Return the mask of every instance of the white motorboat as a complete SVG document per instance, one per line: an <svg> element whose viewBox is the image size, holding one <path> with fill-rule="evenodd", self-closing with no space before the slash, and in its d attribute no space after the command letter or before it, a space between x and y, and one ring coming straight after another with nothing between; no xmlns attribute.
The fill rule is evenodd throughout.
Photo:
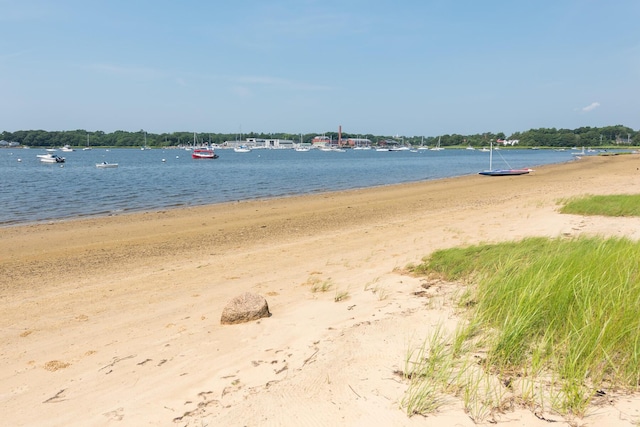
<svg viewBox="0 0 640 427"><path fill-rule="evenodd" d="M41 162L46 163L63 163L65 162L65 158L60 156L48 153L47 154L43 154L37 155L37 156Z"/></svg>
<svg viewBox="0 0 640 427"><path fill-rule="evenodd" d="M113 163L104 162L100 163L97 163L96 166L98 168L116 168L118 167L118 163Z"/></svg>

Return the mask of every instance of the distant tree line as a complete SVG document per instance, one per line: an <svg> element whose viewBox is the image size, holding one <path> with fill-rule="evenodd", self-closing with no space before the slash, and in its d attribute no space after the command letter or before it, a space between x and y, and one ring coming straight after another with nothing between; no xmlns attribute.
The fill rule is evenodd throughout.
<svg viewBox="0 0 640 427"><path fill-rule="evenodd" d="M442 146L471 146L476 147L487 146L499 139L518 140L518 147L556 147L633 145L638 133L629 127L617 125L604 127L583 127L576 129L539 128L513 134L508 136L501 132L497 133L488 132L471 135L451 134L425 137L421 136L405 137L342 133L342 139L355 138L369 139L375 144L391 141L407 145L417 146L422 144L432 146L440 138ZM81 129L69 131L24 130L13 132L3 131L0 135L0 140L18 143L25 146L44 147L59 147L67 145L74 147L94 146L109 147L140 147L145 145L156 148L192 145L195 137L198 144L207 143L222 145L225 141L239 140L241 136L237 134L181 132L154 134L143 131L131 132L119 130L111 133L99 131L90 132ZM285 133L264 133L250 132L242 135L242 139L251 138L278 139L309 143L318 133L297 134ZM337 132L326 132L321 134L330 137L336 144L339 136Z"/></svg>

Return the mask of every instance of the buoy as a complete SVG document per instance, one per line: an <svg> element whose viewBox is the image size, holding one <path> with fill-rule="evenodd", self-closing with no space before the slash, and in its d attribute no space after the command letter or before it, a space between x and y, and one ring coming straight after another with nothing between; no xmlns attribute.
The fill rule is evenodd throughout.
<svg viewBox="0 0 640 427"><path fill-rule="evenodd" d="M19 159L16 160L19 162L23 161L19 158Z"/></svg>
<svg viewBox="0 0 640 427"><path fill-rule="evenodd" d="M166 162L166 160L164 159L162 159L162 162Z"/></svg>

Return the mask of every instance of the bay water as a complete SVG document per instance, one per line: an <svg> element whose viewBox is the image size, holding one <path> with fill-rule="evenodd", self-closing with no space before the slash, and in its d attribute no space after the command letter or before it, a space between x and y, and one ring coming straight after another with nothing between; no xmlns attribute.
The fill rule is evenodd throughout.
<svg viewBox="0 0 640 427"><path fill-rule="evenodd" d="M218 159L192 159L189 151L178 149L97 149L55 153L66 158L65 164L47 164L40 162L36 156L46 151L38 149L18 149L0 148L0 227L53 220L219 203L233 201L307 194L421 181L473 174L489 168L489 152L460 149L404 151L348 150L342 152L314 150L303 152L292 150L254 150L248 153L237 153L229 149L217 149ZM494 168L521 168L573 160L572 151L511 149L493 151ZM95 165L104 161L119 164L118 168L100 169Z"/></svg>

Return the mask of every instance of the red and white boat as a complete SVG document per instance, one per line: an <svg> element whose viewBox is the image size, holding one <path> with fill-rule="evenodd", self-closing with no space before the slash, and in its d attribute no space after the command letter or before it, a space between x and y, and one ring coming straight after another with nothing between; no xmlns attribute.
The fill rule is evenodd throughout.
<svg viewBox="0 0 640 427"><path fill-rule="evenodd" d="M192 152L192 159L216 159L219 157L211 146L203 147L197 147L197 139L195 131L194 134L194 144Z"/></svg>
<svg viewBox="0 0 640 427"><path fill-rule="evenodd" d="M217 159L219 156L215 153L213 148L195 148L192 152L192 158L195 159Z"/></svg>

